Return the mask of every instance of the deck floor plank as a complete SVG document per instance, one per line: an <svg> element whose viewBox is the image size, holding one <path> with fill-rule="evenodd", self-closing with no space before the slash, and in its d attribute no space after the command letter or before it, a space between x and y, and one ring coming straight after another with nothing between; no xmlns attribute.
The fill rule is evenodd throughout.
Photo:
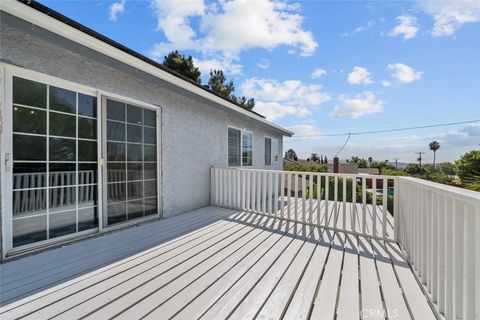
<svg viewBox="0 0 480 320"><path fill-rule="evenodd" d="M379 281L374 259L375 255L370 244L369 240L363 237L358 237L360 279L361 301L361 316L365 319L380 319L385 313L381 295Z"/></svg>
<svg viewBox="0 0 480 320"><path fill-rule="evenodd" d="M357 237L352 235L347 234L345 242L344 251L345 251L343 264L341 281L340 285L339 300L337 310L337 319L343 320L356 319L360 319L359 292L358 256L357 241Z"/></svg>
<svg viewBox="0 0 480 320"><path fill-rule="evenodd" d="M372 240L371 242L373 250L375 254L375 259L385 304L386 315L393 318L408 319L412 319L403 296L403 292L399 285L395 275L392 263L389 255L384 243L378 240Z"/></svg>

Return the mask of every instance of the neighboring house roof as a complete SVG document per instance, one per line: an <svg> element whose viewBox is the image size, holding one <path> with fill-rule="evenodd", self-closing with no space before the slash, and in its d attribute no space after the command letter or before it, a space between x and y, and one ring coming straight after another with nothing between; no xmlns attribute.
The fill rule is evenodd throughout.
<svg viewBox="0 0 480 320"><path fill-rule="evenodd" d="M357 174L359 169L357 164L353 163L340 163L339 166L339 172L337 173L353 174ZM327 172L332 173L333 173L333 164L328 164L327 167Z"/></svg>
<svg viewBox="0 0 480 320"><path fill-rule="evenodd" d="M361 174L379 175L380 174L380 170L377 168L358 168L358 173Z"/></svg>
<svg viewBox="0 0 480 320"><path fill-rule="evenodd" d="M298 165L298 161L297 163L295 160L287 158L283 158L283 162L286 163L295 164L293 165Z"/></svg>
<svg viewBox="0 0 480 320"><path fill-rule="evenodd" d="M284 162L287 162L296 165L320 165L320 163L318 163L305 159L299 159L295 160L286 158L283 158Z"/></svg>
<svg viewBox="0 0 480 320"><path fill-rule="evenodd" d="M261 115L253 111L249 111L207 88L149 58L133 50L128 48L113 40L35 1L29 0L20 0L16 1L0 1L0 9L6 12L80 44L152 75L190 92L207 99L215 103L261 122L280 131L283 135L292 136L293 132L275 124L267 120Z"/></svg>

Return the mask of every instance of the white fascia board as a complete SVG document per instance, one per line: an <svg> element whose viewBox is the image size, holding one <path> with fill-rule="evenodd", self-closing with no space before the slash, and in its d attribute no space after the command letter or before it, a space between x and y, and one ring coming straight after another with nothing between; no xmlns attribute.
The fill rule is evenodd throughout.
<svg viewBox="0 0 480 320"><path fill-rule="evenodd" d="M19 18L34 24L40 27L101 53L156 77L195 94L255 120L281 131L285 136L292 136L294 133L263 118L241 108L211 93L154 66L87 34L64 23L15 0L4 0L0 2L0 10L4 11Z"/></svg>

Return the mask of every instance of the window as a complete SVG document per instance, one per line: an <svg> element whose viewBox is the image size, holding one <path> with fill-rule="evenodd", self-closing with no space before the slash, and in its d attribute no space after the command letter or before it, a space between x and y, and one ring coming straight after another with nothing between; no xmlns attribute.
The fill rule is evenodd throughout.
<svg viewBox="0 0 480 320"><path fill-rule="evenodd" d="M251 132L242 131L242 166L252 166L253 162L253 136Z"/></svg>
<svg viewBox="0 0 480 320"><path fill-rule="evenodd" d="M279 158L279 148L278 139L277 139L266 137L265 140L265 165L273 165L278 164Z"/></svg>
<svg viewBox="0 0 480 320"><path fill-rule="evenodd" d="M265 139L265 165L271 165L272 163L272 153L271 151L272 139L267 137Z"/></svg>
<svg viewBox="0 0 480 320"><path fill-rule="evenodd" d="M271 149L272 151L272 165L274 164L278 164L279 162L279 140L277 139L272 139Z"/></svg>
<svg viewBox="0 0 480 320"><path fill-rule="evenodd" d="M231 166L241 166L240 151L241 131L236 129L230 128L228 128L228 165Z"/></svg>
<svg viewBox="0 0 480 320"><path fill-rule="evenodd" d="M250 132L233 128L228 128L228 166L252 166L253 162L253 134Z"/></svg>

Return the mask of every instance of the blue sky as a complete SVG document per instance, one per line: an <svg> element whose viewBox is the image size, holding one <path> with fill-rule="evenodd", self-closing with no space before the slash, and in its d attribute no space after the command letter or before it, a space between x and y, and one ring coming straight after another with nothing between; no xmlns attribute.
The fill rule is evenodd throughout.
<svg viewBox="0 0 480 320"><path fill-rule="evenodd" d="M221 67L236 84L236 93L256 98L256 110L275 122L296 132L298 137L285 140L285 148L293 147L302 158L314 152L333 158L346 137L316 137L311 135L377 130L480 119L480 0L464 1L302 1L272 2L268 0L227 0L220 2L201 0L162 0L140 1L40 1L48 6L141 53L160 61L168 51L176 49L195 58L202 71L203 82L207 82L208 69ZM480 123L436 128L371 135L353 136L339 156L345 158L355 155L381 160L399 158L401 162L413 162L416 158L413 152L426 151L425 161L432 161L432 153L428 151L428 141L437 140L442 145L436 156L439 161L453 161L466 151L480 148Z"/></svg>

